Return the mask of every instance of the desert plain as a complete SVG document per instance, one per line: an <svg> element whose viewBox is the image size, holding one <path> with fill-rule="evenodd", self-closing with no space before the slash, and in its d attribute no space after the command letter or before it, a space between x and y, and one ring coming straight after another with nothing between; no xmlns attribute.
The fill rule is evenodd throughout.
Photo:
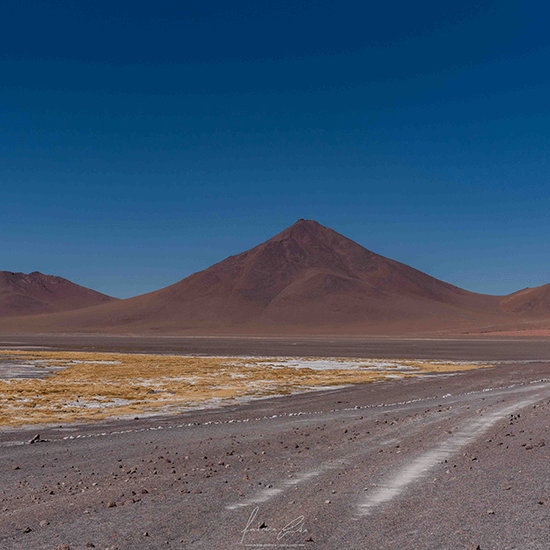
<svg viewBox="0 0 550 550"><path fill-rule="evenodd" d="M547 549L550 541L549 412L550 401L549 342L546 338L476 337L445 338L215 337L145 337L85 335L10 335L2 336L0 362L1 427L0 548L11 549L259 548L472 549Z"/></svg>

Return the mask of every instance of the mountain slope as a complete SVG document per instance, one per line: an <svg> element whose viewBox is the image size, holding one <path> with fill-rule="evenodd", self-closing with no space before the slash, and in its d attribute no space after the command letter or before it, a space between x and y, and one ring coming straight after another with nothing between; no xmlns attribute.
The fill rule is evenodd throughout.
<svg viewBox="0 0 550 550"><path fill-rule="evenodd" d="M116 299L73 283L63 278L34 272L29 274L0 271L0 317L8 317L65 311L84 308L117 300Z"/></svg>
<svg viewBox="0 0 550 550"><path fill-rule="evenodd" d="M506 312L527 317L546 317L550 318L550 283L542 286L533 288L527 288L506 296L501 299L500 304L501 308Z"/></svg>

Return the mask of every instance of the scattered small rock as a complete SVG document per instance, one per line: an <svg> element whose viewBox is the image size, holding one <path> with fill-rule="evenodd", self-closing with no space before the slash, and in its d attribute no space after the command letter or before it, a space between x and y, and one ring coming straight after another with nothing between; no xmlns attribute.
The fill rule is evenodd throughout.
<svg viewBox="0 0 550 550"><path fill-rule="evenodd" d="M95 548L95 546L92 542L88 542L86 545L87 548Z"/></svg>
<svg viewBox="0 0 550 550"><path fill-rule="evenodd" d="M23 527L23 532L26 533L28 533L32 531L32 529L28 526L24 528Z"/></svg>
<svg viewBox="0 0 550 550"><path fill-rule="evenodd" d="M19 470L20 468L20 466L15 464L13 465L12 466L12 470Z"/></svg>
<svg viewBox="0 0 550 550"><path fill-rule="evenodd" d="M112 508L116 507L116 502L113 501L109 501L106 506L108 508Z"/></svg>
<svg viewBox="0 0 550 550"><path fill-rule="evenodd" d="M493 515L496 513L492 510L488 510L487 513L489 515Z"/></svg>
<svg viewBox="0 0 550 550"><path fill-rule="evenodd" d="M67 544L62 544L57 547L56 550L71 550L69 545Z"/></svg>
<svg viewBox="0 0 550 550"><path fill-rule="evenodd" d="M42 527L49 525L49 521L47 520L43 520L41 521L40 521L39 525Z"/></svg>

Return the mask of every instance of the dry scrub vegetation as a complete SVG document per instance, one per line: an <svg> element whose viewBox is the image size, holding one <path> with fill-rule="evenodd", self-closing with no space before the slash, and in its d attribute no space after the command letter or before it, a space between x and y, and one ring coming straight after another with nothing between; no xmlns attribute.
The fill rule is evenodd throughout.
<svg viewBox="0 0 550 550"><path fill-rule="evenodd" d="M40 379L0 379L0 425L16 425L46 422L53 423L94 420L114 416L174 412L193 406L230 402L236 398L278 395L315 388L372 382L389 378L416 376L431 372L450 372L490 366L490 364L403 360L369 360L361 359L193 357L166 355L79 352L41 352L0 350L0 358L8 361L31 363L48 371L53 368L65 367Z"/></svg>

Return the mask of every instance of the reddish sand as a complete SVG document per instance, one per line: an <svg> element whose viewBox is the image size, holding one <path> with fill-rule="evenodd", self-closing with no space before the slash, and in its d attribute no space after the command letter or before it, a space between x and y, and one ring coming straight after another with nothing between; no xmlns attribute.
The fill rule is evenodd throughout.
<svg viewBox="0 0 550 550"><path fill-rule="evenodd" d="M0 322L0 331L7 332L101 332L148 334L238 333L242 334L283 333L411 334L473 331L478 332L510 328L517 329L524 317L537 318L550 310L550 286L525 290L506 297L490 296L469 292L441 281L403 264L378 255L315 221L300 220L279 234L250 250L229 258L166 288L147 294L78 311L14 319L8 324Z"/></svg>
<svg viewBox="0 0 550 550"><path fill-rule="evenodd" d="M79 309L115 301L116 299L73 283L63 278L34 272L29 274L0 271L0 317L8 317L58 312Z"/></svg>

